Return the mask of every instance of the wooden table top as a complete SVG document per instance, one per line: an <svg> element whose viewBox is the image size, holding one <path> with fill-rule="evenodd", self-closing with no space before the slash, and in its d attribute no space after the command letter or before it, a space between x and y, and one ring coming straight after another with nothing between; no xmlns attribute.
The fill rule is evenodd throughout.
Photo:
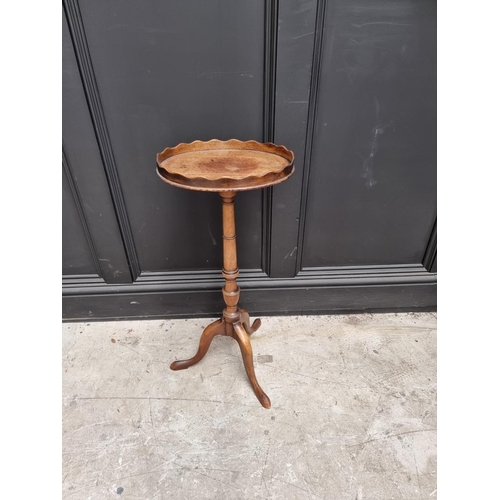
<svg viewBox="0 0 500 500"><path fill-rule="evenodd" d="M215 139L207 142L195 141L189 144L182 143L172 148L167 148L157 155L157 172L161 179L172 185L186 189L205 191L240 191L261 188L277 184L291 176L294 170L294 154L283 146L278 146L272 143L261 143L254 141L241 141L234 139L227 141L220 141Z"/></svg>

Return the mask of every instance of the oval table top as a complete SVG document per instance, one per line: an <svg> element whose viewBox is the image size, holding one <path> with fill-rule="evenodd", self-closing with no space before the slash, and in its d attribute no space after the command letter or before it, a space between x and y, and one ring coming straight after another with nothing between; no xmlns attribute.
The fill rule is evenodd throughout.
<svg viewBox="0 0 500 500"><path fill-rule="evenodd" d="M282 182L292 175L294 170L294 153L283 146L278 146L272 143L261 143L254 141L241 141L234 139L223 141L214 139L209 141L195 141L189 144L182 143L172 148L167 148L157 155L157 172L161 179L172 185L186 189L205 191L241 191L267 187Z"/></svg>

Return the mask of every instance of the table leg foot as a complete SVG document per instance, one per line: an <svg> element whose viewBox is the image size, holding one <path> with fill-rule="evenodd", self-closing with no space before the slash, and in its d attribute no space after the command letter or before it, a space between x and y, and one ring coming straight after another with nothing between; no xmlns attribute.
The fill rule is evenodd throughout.
<svg viewBox="0 0 500 500"><path fill-rule="evenodd" d="M226 335L225 322L221 319L207 326L203 332L200 341L198 351L194 357L187 360L179 360L172 363L170 367L173 370L181 370L186 369L200 361L206 354L214 337L218 335Z"/></svg>
<svg viewBox="0 0 500 500"><path fill-rule="evenodd" d="M261 325L261 321L260 319L256 319L251 326L250 321L250 320L248 312L242 309L240 309L240 316L241 322L243 325L248 335L250 335L256 331L258 330L258 329Z"/></svg>
<svg viewBox="0 0 500 500"><path fill-rule="evenodd" d="M253 360L253 354L251 344L247 332L240 322L238 322L233 324L234 332L234 337L238 342L242 355L244 364L249 380L258 399L262 406L267 409L271 408L271 402L258 383L255 374Z"/></svg>

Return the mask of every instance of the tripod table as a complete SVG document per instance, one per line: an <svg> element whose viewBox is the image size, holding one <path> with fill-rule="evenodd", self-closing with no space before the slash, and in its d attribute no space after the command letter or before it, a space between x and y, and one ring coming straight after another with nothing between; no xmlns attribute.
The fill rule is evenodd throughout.
<svg viewBox="0 0 500 500"><path fill-rule="evenodd" d="M161 179L174 186L190 190L218 192L222 199L223 233L223 267L222 272L225 282L222 292L226 306L222 318L208 325L202 333L197 353L191 359L172 362L171 370L180 370L185 369L197 363L205 356L214 337L218 335L230 336L238 342L247 374L256 396L264 408L271 408L271 402L258 383L255 375L252 350L249 336L261 326L260 318L250 324L248 312L238 307L240 291L236 281L239 274L237 263L236 240L234 209L234 199L237 192L268 187L282 182L291 176L294 170L294 154L286 148L270 143L261 143L254 141L241 141L234 139L226 141L212 140L206 142L196 141L189 144L182 143L172 148L167 148L157 155L157 172Z"/></svg>

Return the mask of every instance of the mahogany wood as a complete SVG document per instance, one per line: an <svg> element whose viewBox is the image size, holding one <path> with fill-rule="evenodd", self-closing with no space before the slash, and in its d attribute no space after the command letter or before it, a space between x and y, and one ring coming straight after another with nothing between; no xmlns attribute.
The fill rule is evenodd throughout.
<svg viewBox="0 0 500 500"><path fill-rule="evenodd" d="M258 330L258 329L261 325L261 321L260 319L256 319L251 326L250 322L249 315L245 310L241 309L240 310L240 316L241 322L243 325L249 336L253 333Z"/></svg>
<svg viewBox="0 0 500 500"><path fill-rule="evenodd" d="M196 141L190 144L180 144L174 148L167 148L157 156L157 172L164 182L187 189L219 192L222 199L223 237L223 267L222 272L225 282L222 292L226 306L222 318L208 325L202 333L197 353L191 359L174 361L171 365L172 370L186 369L202 360L206 354L214 337L218 335L230 336L237 341L241 351L246 372L255 394L263 407L270 408L272 403L257 382L253 360L253 354L249 336L261 326L261 319L256 319L251 325L248 313L238 307L240 289L237 283L238 274L234 206L234 199L237 191L261 188L284 181L294 172L294 154L283 146L277 146L271 143L262 144L255 141L242 142L234 139L229 141L214 140L206 142Z"/></svg>
<svg viewBox="0 0 500 500"><path fill-rule="evenodd" d="M173 370L181 370L186 369L200 361L204 357L208 350L213 339L217 335L226 335L226 330L225 325L223 320L217 320L216 322L212 323L207 327L204 330L201 337L198 350L195 356L189 360L177 361L173 362L170 367Z"/></svg>
<svg viewBox="0 0 500 500"><path fill-rule="evenodd" d="M195 190L220 192L225 191L237 191L261 188L277 184L287 179L294 171L294 154L283 146L278 146L272 143L259 143L255 141L241 141L234 139L227 141L213 140L205 142L195 141L189 144L182 143L173 148L167 148L157 155L157 172L161 179L175 186Z"/></svg>

